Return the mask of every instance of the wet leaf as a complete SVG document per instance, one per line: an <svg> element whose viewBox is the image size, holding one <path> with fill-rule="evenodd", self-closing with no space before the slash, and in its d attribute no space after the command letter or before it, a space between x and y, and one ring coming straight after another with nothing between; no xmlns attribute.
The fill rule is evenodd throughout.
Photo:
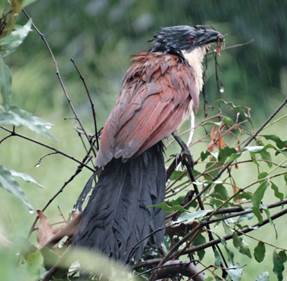
<svg viewBox="0 0 287 281"><path fill-rule="evenodd" d="M206 239L202 234L198 234L200 235L197 235L196 239L193 240L193 245L195 246L200 245L206 243ZM205 254L205 251L203 250L199 250L201 251L197 251L198 256L200 260L202 260Z"/></svg>
<svg viewBox="0 0 287 281"><path fill-rule="evenodd" d="M250 258L252 258L250 250L247 244L241 236L240 238L236 232L234 232L233 235L233 243L234 247L238 249L240 253L249 257Z"/></svg>
<svg viewBox="0 0 287 281"><path fill-rule="evenodd" d="M11 173L13 177L17 177L20 178L25 181L28 182L32 183L40 187L44 187L39 183L31 176L27 174L18 172L13 170L10 170Z"/></svg>
<svg viewBox="0 0 287 281"><path fill-rule="evenodd" d="M11 73L9 68L5 63L1 57L0 58L0 89L2 97L3 104L6 109L9 108L9 107L11 103L11 97L12 93L11 90L12 78Z"/></svg>
<svg viewBox="0 0 287 281"><path fill-rule="evenodd" d="M281 191L280 193L278 186L274 183L272 181L271 185L272 191L273 189L274 194L279 200L283 200L284 199L284 195Z"/></svg>
<svg viewBox="0 0 287 281"><path fill-rule="evenodd" d="M211 197L218 199L222 201L226 201L229 197L225 187L221 184L217 184L216 186L215 184L214 190L211 194Z"/></svg>
<svg viewBox="0 0 287 281"><path fill-rule="evenodd" d="M222 163L224 163L228 158L228 160L232 160L232 161L239 157L240 156L240 152L239 154L235 148L225 147L222 149L220 149L218 157L218 161ZM232 159L229 158L233 157L232 158Z"/></svg>
<svg viewBox="0 0 287 281"><path fill-rule="evenodd" d="M232 281L240 281L242 276L243 271L242 267L241 267L234 265L229 265L228 270L227 268L227 272L229 276Z"/></svg>
<svg viewBox="0 0 287 281"><path fill-rule="evenodd" d="M245 150L252 153L256 153L261 152L264 148L264 146L248 146L244 148Z"/></svg>
<svg viewBox="0 0 287 281"><path fill-rule="evenodd" d="M257 218L260 224L263 220L263 218L261 214L260 209L261 202L262 200L268 185L268 183L269 182L266 181L262 182L254 193L252 199L253 208L253 212Z"/></svg>
<svg viewBox="0 0 287 281"><path fill-rule="evenodd" d="M32 20L30 20L23 26L19 26L14 29L11 33L6 36L1 38L0 41L0 54L3 58L4 57L10 54L15 51L16 48L21 45L23 41L31 30Z"/></svg>
<svg viewBox="0 0 287 281"><path fill-rule="evenodd" d="M208 214L211 210L210 210L204 209L206 210L201 210L193 212L185 212L180 215L175 222L176 223L189 223L193 222L193 221L203 217Z"/></svg>
<svg viewBox="0 0 287 281"><path fill-rule="evenodd" d="M274 135L263 135L264 138L268 140L270 140L274 142L275 142L276 146L280 149L282 149L287 148L287 141L285 141L281 140L278 136Z"/></svg>
<svg viewBox="0 0 287 281"><path fill-rule="evenodd" d="M33 210L33 208L29 202L27 200L25 195L17 181L15 179L10 170L7 169L1 165L0 166L0 187L4 188L6 190L14 195L19 199L27 206L29 210Z"/></svg>
<svg viewBox="0 0 287 281"><path fill-rule="evenodd" d="M254 250L254 256L257 262L261 263L264 259L265 255L265 244L262 242L260 240Z"/></svg>
<svg viewBox="0 0 287 281"><path fill-rule="evenodd" d="M283 281L283 279L284 263L287 261L287 257L285 252L284 251L280 251L278 254L275 250L273 253L273 272L276 274L278 281Z"/></svg>
<svg viewBox="0 0 287 281"><path fill-rule="evenodd" d="M201 158L201 162L202 161L206 160L209 155L210 157L210 152L208 151L204 151L206 152L202 151L200 155Z"/></svg>
<svg viewBox="0 0 287 281"><path fill-rule="evenodd" d="M180 171L177 170L173 171L170 177L170 180L178 180L185 176L186 174L186 172L184 171Z"/></svg>
<svg viewBox="0 0 287 281"><path fill-rule="evenodd" d="M28 112L15 106L9 108L9 110L4 110L4 109L0 107L0 125L24 126L33 131L40 134L45 134L49 135L49 130L51 129L52 125L51 123L47 122L46 122L35 116L34 116Z"/></svg>
<svg viewBox="0 0 287 281"><path fill-rule="evenodd" d="M256 281L269 281L269 272L263 272L261 273L257 276Z"/></svg>

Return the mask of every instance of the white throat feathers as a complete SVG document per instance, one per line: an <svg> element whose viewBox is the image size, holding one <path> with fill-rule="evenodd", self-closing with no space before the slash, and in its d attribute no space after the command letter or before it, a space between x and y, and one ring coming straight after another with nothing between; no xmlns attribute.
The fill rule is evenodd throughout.
<svg viewBox="0 0 287 281"><path fill-rule="evenodd" d="M203 60L205 55L207 51L206 47L198 47L189 52L183 51L182 53L184 57L192 68L194 70L195 80L196 85L195 85L199 92L201 92L203 85Z"/></svg>
<svg viewBox="0 0 287 281"><path fill-rule="evenodd" d="M207 51L207 47L199 47L189 52L183 51L182 53L184 57L192 68L194 72L195 83L195 87L197 90L199 95L202 89L203 85L203 60L205 55ZM192 143L192 139L195 127L194 113L192 101L191 102L189 111L190 117L190 130L187 145L188 147Z"/></svg>

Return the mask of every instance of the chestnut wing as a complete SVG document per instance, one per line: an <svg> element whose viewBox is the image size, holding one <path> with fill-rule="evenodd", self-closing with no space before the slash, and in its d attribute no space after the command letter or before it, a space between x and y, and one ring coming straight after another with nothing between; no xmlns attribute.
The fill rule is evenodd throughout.
<svg viewBox="0 0 287 281"><path fill-rule="evenodd" d="M178 128L188 111L190 103L197 105L198 101L198 94L194 86L194 78L192 70L190 66L179 61L179 57L172 55L147 53L136 56L124 79L120 96L105 125L102 134L101 146L97 158L97 166L101 167L105 165L113 158L117 158L128 159L143 152L164 138L168 136Z"/></svg>

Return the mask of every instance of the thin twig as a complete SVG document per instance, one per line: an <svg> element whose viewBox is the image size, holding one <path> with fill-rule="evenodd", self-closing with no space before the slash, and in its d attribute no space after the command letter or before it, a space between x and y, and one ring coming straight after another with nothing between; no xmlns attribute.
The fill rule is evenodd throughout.
<svg viewBox="0 0 287 281"><path fill-rule="evenodd" d="M242 231L237 234L240 236L247 233L251 232L269 223L270 223L270 218L273 221L282 216L286 214L287 214L287 209L284 209L273 215L269 218L263 220L263 222L255 224L256 225L250 226L249 226L241 230ZM205 249L217 244L221 243L223 241L227 241L233 238L233 234L223 236L221 239L217 239L197 246L194 246L189 249L185 250L183 254L187 254L196 252L197 251Z"/></svg>
<svg viewBox="0 0 287 281"><path fill-rule="evenodd" d="M260 133L276 115L286 106L287 102L287 97L276 109L269 117L256 131L252 136L243 141L243 148L247 147ZM219 173L212 179L210 184L209 184L201 190L199 194L194 197L189 203L190 204L196 200L197 200L197 197L199 197L208 190L212 185L214 181L218 180L227 169L231 166L234 161L235 160L228 162L223 169L221 169Z"/></svg>
<svg viewBox="0 0 287 281"><path fill-rule="evenodd" d="M93 118L94 128L94 134L96 139L96 143L97 151L99 148L98 132L97 125L96 112L94 103L91 97L91 95L88 87L86 83L85 79L79 69L77 65L74 60L74 59L70 58L72 59L70 59L80 78L84 86L87 96L88 97L91 108Z"/></svg>
<svg viewBox="0 0 287 281"><path fill-rule="evenodd" d="M55 152L56 153L61 155L77 163L82 165L88 169L93 172L95 172L95 170L87 165L88 164L83 163L79 160L72 156L62 151L51 146L41 142L28 137L24 135L18 133L14 131L13 135L14 136L28 141L46 148ZM13 131L2 126L0 126L0 130L1 129L9 133L12 133Z"/></svg>
<svg viewBox="0 0 287 281"><path fill-rule="evenodd" d="M12 134L10 134L6 136L0 140L0 144L1 144L8 139L14 135Z"/></svg>
<svg viewBox="0 0 287 281"><path fill-rule="evenodd" d="M195 194L197 195L199 194L199 190L195 179L193 175L192 168L193 168L192 157L190 152L186 144L182 141L180 137L179 137L175 134L172 135L180 146L185 157L182 158L182 162L184 166L185 166L191 182L194 189ZM219 254L222 260L221 262L220 260L222 270L224 277L228 274L227 273L224 268L224 266L227 267L228 265L221 250L219 246L212 246L214 254L215 256L217 250ZM198 196L197 200L199 206L201 210L205 210L205 208L202 200L200 196ZM209 231L208 234L209 241L215 240L214 239L213 234ZM207 225L207 229L209 230L209 225Z"/></svg>
<svg viewBox="0 0 287 281"><path fill-rule="evenodd" d="M42 209L41 211L44 212L49 206L64 190L69 183L73 181L76 176L81 172L84 166L84 163L89 161L89 155L91 151L91 148L90 150L85 156L80 164L76 169L74 173L62 186L48 201ZM28 236L29 237L33 231L38 220L38 217L36 217L30 229ZM95 171L95 173L98 173L100 171Z"/></svg>
<svg viewBox="0 0 287 281"><path fill-rule="evenodd" d="M52 50L45 36L38 28L34 23L32 19L28 14L25 9L23 9L23 13L26 17L28 19L32 21L32 26L33 28L40 37L47 49L50 55L55 67L55 71L63 93L72 111L74 116L83 132L84 132L86 138L89 143L89 139L88 135L79 117L71 100L70 94L68 92L62 77L59 67L58 63ZM92 151L95 157L96 157L96 152L92 146Z"/></svg>
<svg viewBox="0 0 287 281"><path fill-rule="evenodd" d="M40 158L36 164L35 163L35 167L39 167L44 159L49 156L54 155L59 153L57 152L52 152L48 153L44 155L41 157Z"/></svg>

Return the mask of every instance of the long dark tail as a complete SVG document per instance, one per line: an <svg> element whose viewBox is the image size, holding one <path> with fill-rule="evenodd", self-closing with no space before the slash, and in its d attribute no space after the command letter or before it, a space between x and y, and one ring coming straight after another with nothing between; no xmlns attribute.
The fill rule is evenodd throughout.
<svg viewBox="0 0 287 281"><path fill-rule="evenodd" d="M132 259L136 261L142 256L145 246L149 240L158 245L162 242L164 233L164 214L161 209L150 206L162 202L164 198L166 173L164 165L163 150L162 143L159 143L148 150L139 156L124 163L120 160L114 159L107 165L100 176L97 184L83 213L79 229L73 240L73 245L99 250L110 257L128 264ZM146 239L150 235L151 240Z"/></svg>

